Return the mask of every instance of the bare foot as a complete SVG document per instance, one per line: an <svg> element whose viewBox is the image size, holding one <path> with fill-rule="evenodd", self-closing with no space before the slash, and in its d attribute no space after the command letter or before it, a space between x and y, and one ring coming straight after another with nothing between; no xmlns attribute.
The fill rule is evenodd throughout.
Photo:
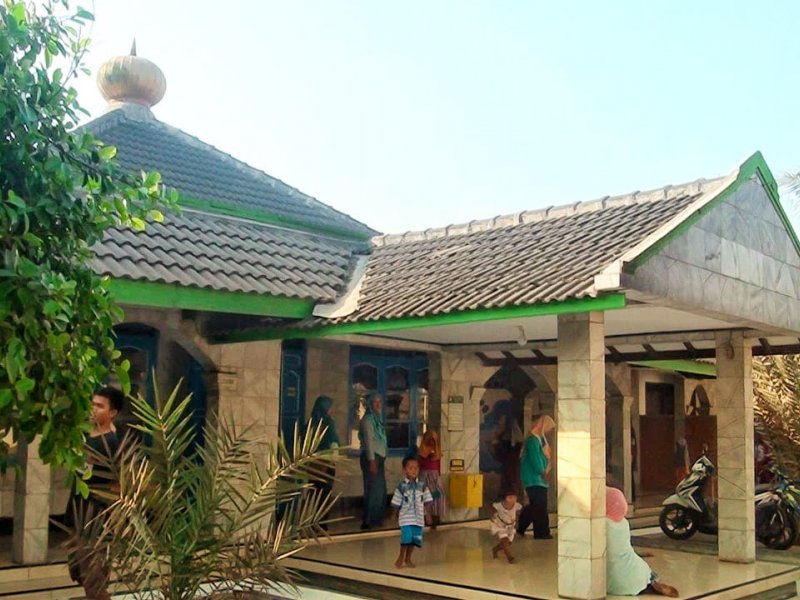
<svg viewBox="0 0 800 600"><path fill-rule="evenodd" d="M399 559L394 563L396 568L400 569L403 568L404 564L402 560L403 559Z"/></svg>
<svg viewBox="0 0 800 600"><path fill-rule="evenodd" d="M516 562L514 557L510 555L507 556L508 563L512 564Z"/></svg>
<svg viewBox="0 0 800 600"><path fill-rule="evenodd" d="M405 566L409 568L414 568L416 567L415 563L413 563L410 559L405 561Z"/></svg>
<svg viewBox="0 0 800 600"><path fill-rule="evenodd" d="M678 597L679 594L676 588L667 584L655 581L650 584L651 588L658 594L663 595L669 597Z"/></svg>

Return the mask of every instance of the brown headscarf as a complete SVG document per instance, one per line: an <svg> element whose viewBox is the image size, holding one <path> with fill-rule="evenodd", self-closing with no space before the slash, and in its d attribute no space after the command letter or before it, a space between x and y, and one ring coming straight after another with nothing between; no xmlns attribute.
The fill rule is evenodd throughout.
<svg viewBox="0 0 800 600"><path fill-rule="evenodd" d="M419 455L421 458L437 460L441 458L441 449L437 432L429 430L423 435L419 450Z"/></svg>

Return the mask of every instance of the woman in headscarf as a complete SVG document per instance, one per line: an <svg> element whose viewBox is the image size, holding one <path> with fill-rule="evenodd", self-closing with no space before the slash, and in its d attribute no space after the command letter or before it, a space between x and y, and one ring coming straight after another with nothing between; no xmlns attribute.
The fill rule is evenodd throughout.
<svg viewBox="0 0 800 600"><path fill-rule="evenodd" d="M555 423L550 416L542 414L533 415L531 429L523 447L521 463L521 479L529 499L529 504L525 507L520 515L518 533L522 536L529 525L533 523L534 539L551 539L548 511L548 486L547 477L551 469L552 461L551 449L547 437L555 428Z"/></svg>
<svg viewBox="0 0 800 600"><path fill-rule="evenodd" d="M335 451L340 446L335 422L330 413L334 401L328 396L319 396L316 400L306 430L324 426L325 430L318 448L319 451ZM313 483L316 488L324 491L326 497L331 494L335 472L335 467L332 461L321 461L319 469L326 475L324 478L316 479Z"/></svg>
<svg viewBox="0 0 800 600"><path fill-rule="evenodd" d="M361 446L360 463L363 478L364 500L363 518L361 528L368 529L381 525L384 518L387 498L384 465L387 452L387 440L382 408L382 397L374 391L369 393L366 403L366 412L361 420L359 427L359 438Z"/></svg>
<svg viewBox="0 0 800 600"><path fill-rule="evenodd" d="M435 501L425 504L425 512L431 526L434 530L444 515L446 505L444 488L441 482L441 463L442 453L438 436L434 430L429 430L423 435L418 454L418 460L420 468L420 479L430 491Z"/></svg>

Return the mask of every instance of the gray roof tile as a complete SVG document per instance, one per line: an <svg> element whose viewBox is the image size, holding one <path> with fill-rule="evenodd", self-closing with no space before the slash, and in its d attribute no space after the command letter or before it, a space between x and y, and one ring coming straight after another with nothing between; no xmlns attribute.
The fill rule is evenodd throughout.
<svg viewBox="0 0 800 600"><path fill-rule="evenodd" d="M124 168L137 172L141 170L160 172L165 184L178 190L182 195L200 200L216 202L236 208L265 212L278 217L306 224L311 227L332 227L353 235L367 237L377 233L364 224L337 210L242 162L185 132L156 120L149 111L123 106L88 123L85 127L101 140L117 148L117 159Z"/></svg>
<svg viewBox="0 0 800 600"><path fill-rule="evenodd" d="M168 214L164 223L151 223L143 233L128 229L113 229L108 231L103 241L95 246L96 257L92 262L93 269L100 274L129 279L235 292L256 293L307 299L325 303L333 301L344 288L350 273L353 253L367 250L367 243L349 242L207 213L185 210L181 215Z"/></svg>
<svg viewBox="0 0 800 600"><path fill-rule="evenodd" d="M443 314L458 311L535 304L584 297L591 291L595 275L645 238L703 194L719 185L721 180L700 180L694 183L626 196L533 211L426 231L375 237L355 313L332 321L308 320L304 326L325 322L351 322Z"/></svg>

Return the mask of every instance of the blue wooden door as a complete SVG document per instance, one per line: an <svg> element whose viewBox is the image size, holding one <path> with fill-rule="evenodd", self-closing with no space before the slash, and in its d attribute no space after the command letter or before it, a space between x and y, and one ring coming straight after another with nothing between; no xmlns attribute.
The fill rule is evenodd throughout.
<svg viewBox="0 0 800 600"><path fill-rule="evenodd" d="M305 388L306 352L305 343L301 340L285 340L282 346L281 393L280 400L280 429L288 451L293 454L294 448L294 434L296 425L302 431L305 420Z"/></svg>

